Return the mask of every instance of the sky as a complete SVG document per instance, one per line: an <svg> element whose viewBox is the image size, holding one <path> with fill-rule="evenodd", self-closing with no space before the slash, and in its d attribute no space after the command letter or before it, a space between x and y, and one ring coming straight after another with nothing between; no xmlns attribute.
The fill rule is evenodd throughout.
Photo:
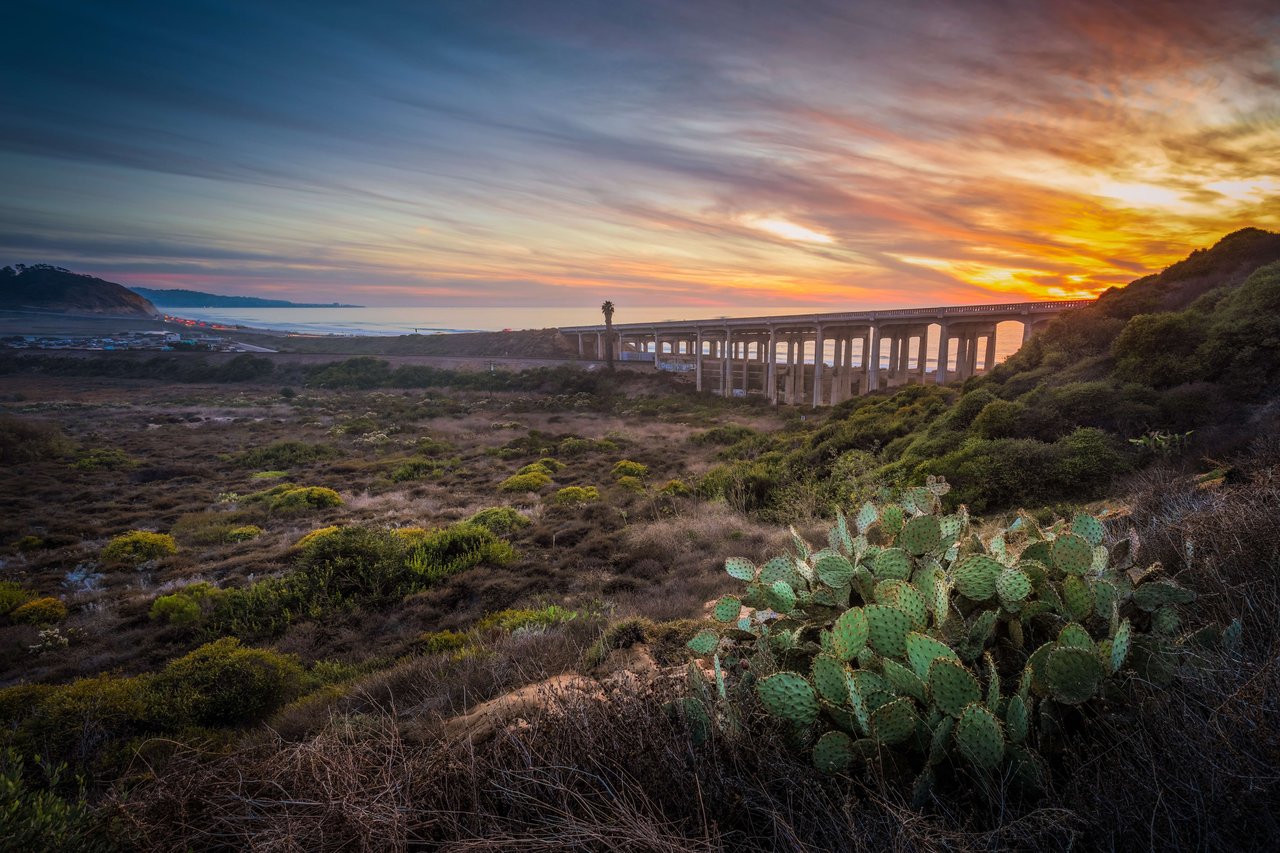
<svg viewBox="0 0 1280 853"><path fill-rule="evenodd" d="M0 263L50 263L132 285L374 305L527 306L633 305L712 310L800 304L846 310L1083 297L1156 270L1242 226L1280 229L1280 3L1266 2L830 0L569 0L364 2L199 0L69 2L13 0L0 7Z"/></svg>

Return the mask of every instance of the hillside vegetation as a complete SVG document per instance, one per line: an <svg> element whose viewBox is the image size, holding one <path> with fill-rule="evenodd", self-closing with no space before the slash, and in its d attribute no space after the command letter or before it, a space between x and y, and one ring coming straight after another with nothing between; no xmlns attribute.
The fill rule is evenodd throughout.
<svg viewBox="0 0 1280 853"><path fill-rule="evenodd" d="M1117 476L1162 457L1220 454L1238 446L1280 415L1271 405L1280 389L1280 234L1245 228L1157 274L1104 293L1094 305L1064 315L988 375L969 380L962 388L922 385L854 399L838 406L819 428L780 435L746 435L721 451L726 463L712 475L722 492L744 507L782 520L807 507L823 514L852 495L867 494L870 484L908 485L935 473L956 484L958 499L976 511L1099 497Z"/></svg>
<svg viewBox="0 0 1280 853"><path fill-rule="evenodd" d="M154 306L143 297L118 284L46 264L26 266L20 264L15 267L0 267L0 310L20 309L75 314L97 314L140 317L152 317L158 314Z"/></svg>

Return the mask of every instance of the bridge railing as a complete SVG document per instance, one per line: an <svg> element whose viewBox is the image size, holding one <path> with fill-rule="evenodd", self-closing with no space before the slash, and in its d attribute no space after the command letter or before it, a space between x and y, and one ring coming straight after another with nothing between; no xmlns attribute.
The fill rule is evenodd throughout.
<svg viewBox="0 0 1280 853"><path fill-rule="evenodd" d="M884 319L919 317L940 318L954 316L999 314L1015 318L1020 315L1029 314L1055 313L1092 304L1092 299L1071 300L899 309L859 312L833 312L817 314L781 315L762 317L721 318L692 320L677 320L649 323L614 324L614 333L651 333L660 329L689 329L701 327L720 328L729 325L755 324L762 325L810 325L861 322L871 323ZM605 325L561 327L560 331L570 333L600 333L605 331Z"/></svg>

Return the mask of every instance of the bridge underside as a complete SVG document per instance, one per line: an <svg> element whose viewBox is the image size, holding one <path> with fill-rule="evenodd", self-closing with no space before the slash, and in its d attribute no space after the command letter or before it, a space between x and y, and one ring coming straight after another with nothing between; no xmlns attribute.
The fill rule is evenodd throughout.
<svg viewBox="0 0 1280 853"><path fill-rule="evenodd" d="M782 317L614 326L612 343L603 327L562 328L562 334L577 336L580 357L604 360L609 344L620 361L651 361L657 368L690 375L699 390L729 396L763 395L776 404L829 406L872 391L915 383L960 381L989 371L996 363L997 325L1009 321L1021 322L1023 343L1058 314L1088 301L1064 303L1026 303L1015 306L979 306L945 309L917 309L860 316L818 315L811 318Z"/></svg>

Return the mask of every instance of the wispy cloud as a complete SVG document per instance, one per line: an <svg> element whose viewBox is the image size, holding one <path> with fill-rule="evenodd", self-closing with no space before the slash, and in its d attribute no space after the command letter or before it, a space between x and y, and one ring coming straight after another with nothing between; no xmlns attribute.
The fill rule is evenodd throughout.
<svg viewBox="0 0 1280 853"><path fill-rule="evenodd" d="M371 303L567 305L610 298L635 304L701 306L813 304L901 305L1078 295L1129 280L1243 225L1280 226L1280 15L1273 2L1044 0L1040 2L814 2L744 6L731 0L515 3L254 4L242 2L108 6L51 0L0 11L11 40L1 57L0 140L0 252L13 261L50 261L132 282L337 299L356 292Z"/></svg>

